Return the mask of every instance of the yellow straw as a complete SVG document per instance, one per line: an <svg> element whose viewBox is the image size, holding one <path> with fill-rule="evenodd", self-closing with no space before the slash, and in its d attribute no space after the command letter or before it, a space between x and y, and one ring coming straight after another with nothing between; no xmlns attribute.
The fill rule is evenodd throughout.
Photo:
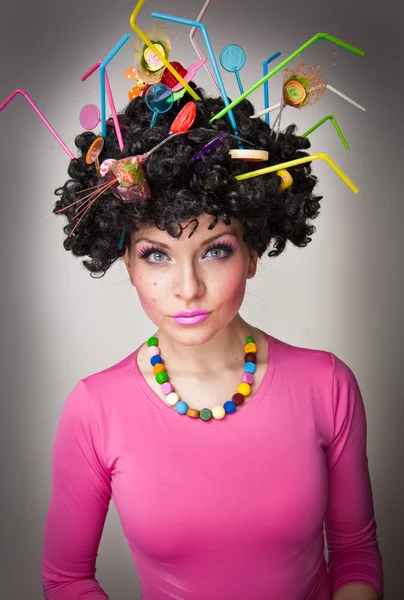
<svg viewBox="0 0 404 600"><path fill-rule="evenodd" d="M303 164L318 159L324 159L328 164L350 188L354 193L358 193L359 189L331 159L326 153L318 153L316 154L279 164L248 172L243 174L237 175L234 179L242 180L280 170L281 169L286 169L293 166Z"/></svg>
<svg viewBox="0 0 404 600"><path fill-rule="evenodd" d="M136 19L145 1L146 0L140 0L137 4L130 17L129 23L134 30L137 34L148 46L154 53L163 63L166 67L190 94L195 100L202 100L181 76L152 43L141 30L136 24Z"/></svg>

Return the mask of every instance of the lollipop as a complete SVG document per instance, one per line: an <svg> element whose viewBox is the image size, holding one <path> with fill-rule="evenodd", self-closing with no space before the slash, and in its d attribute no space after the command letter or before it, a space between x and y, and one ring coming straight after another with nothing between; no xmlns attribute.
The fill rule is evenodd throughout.
<svg viewBox="0 0 404 600"><path fill-rule="evenodd" d="M233 44L229 44L223 48L220 54L220 62L222 66L226 71L235 73L241 95L244 92L240 77L239 72L244 66L246 61L246 55L244 50L239 45Z"/></svg>
<svg viewBox="0 0 404 600"><path fill-rule="evenodd" d="M150 128L154 127L158 114L162 114L170 110L173 104L174 100L173 94L171 90L167 85L160 83L150 86L147 90L145 96L145 100L148 107L154 113L150 124Z"/></svg>

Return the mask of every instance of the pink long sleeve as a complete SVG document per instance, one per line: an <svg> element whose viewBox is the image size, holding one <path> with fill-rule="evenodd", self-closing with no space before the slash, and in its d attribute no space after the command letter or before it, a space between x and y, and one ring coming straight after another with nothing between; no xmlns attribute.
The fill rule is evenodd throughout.
<svg viewBox="0 0 404 600"><path fill-rule="evenodd" d="M111 496L111 487L109 475L102 462L102 440L92 400L88 394L83 383L79 382L75 388L69 395L63 407L55 437L52 460L52 488L45 529L42 566L41 570L43 589L46 600L102 600L108 599L95 577L95 565L98 548Z"/></svg>
<svg viewBox="0 0 404 600"><path fill-rule="evenodd" d="M99 600L108 598L95 579L95 559L110 500L114 503L140 579L143 600L330 600L337 589L350 582L367 583L383 596L383 569L378 547L371 486L366 455L366 414L357 381L349 367L329 351L298 348L266 334L270 358L260 387L245 405L222 420L203 421L178 414L152 391L137 366L138 349L115 365L82 379L71 392L63 407L54 442L51 498L47 517L41 573L46 600ZM325 561L324 531L328 541L329 563Z"/></svg>
<svg viewBox="0 0 404 600"><path fill-rule="evenodd" d="M372 494L366 450L367 436L367 425L364 404L356 378L348 366L332 354L334 370L332 398L334 413L334 428L333 439L326 452L329 477L329 497L325 520L325 524L329 557L329 567L333 594L339 588L349 583L360 582L367 583L382 595L383 591L383 577L382 562L378 547Z"/></svg>

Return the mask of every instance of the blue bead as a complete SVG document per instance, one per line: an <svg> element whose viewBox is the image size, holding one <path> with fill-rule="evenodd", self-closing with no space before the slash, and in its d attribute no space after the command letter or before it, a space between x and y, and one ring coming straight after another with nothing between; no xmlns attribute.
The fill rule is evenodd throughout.
<svg viewBox="0 0 404 600"><path fill-rule="evenodd" d="M153 366L158 363L163 363L163 361L160 355L156 355L152 357L151 356L150 363Z"/></svg>
<svg viewBox="0 0 404 600"><path fill-rule="evenodd" d="M230 401L225 402L223 406L226 412L226 413L230 414L236 411L236 405L232 400L228 400Z"/></svg>
<svg viewBox="0 0 404 600"><path fill-rule="evenodd" d="M244 365L244 372L247 372L252 374L255 373L256 369L256 364L252 362L246 362Z"/></svg>
<svg viewBox="0 0 404 600"><path fill-rule="evenodd" d="M187 403L181 400L179 400L174 407L176 411L180 414L185 414L188 409L188 407Z"/></svg>

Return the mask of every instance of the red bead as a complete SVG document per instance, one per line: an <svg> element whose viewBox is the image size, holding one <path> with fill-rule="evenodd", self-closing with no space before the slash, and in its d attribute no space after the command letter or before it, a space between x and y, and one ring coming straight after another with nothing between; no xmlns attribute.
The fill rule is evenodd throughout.
<svg viewBox="0 0 404 600"><path fill-rule="evenodd" d="M232 398L233 402L237 405L242 405L245 399L245 397L243 394L239 393L235 393Z"/></svg>
<svg viewBox="0 0 404 600"><path fill-rule="evenodd" d="M257 354L249 352L251 353L246 353L244 357L244 362L254 362L252 363L256 364L256 355Z"/></svg>

